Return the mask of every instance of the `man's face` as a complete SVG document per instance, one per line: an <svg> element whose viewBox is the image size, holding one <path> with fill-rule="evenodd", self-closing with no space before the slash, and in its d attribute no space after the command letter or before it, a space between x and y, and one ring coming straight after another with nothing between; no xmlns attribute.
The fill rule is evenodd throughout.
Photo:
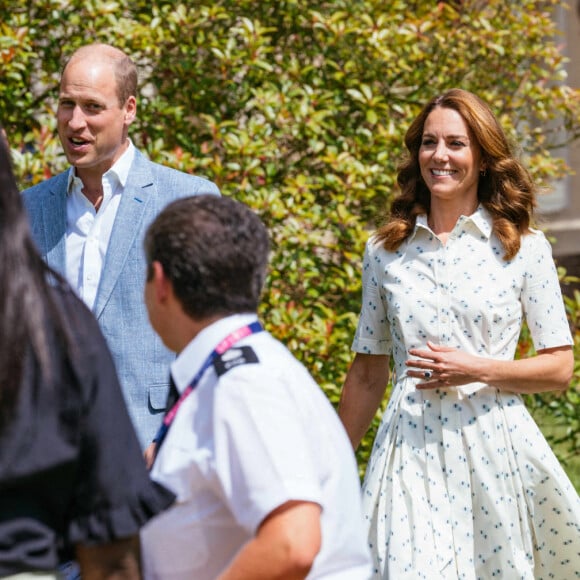
<svg viewBox="0 0 580 580"><path fill-rule="evenodd" d="M128 145L127 133L128 127L135 118L136 106L135 98L130 96L121 107L116 90L116 81L112 64L108 61L94 57L79 57L70 61L65 70L61 82L57 114L58 133L68 161L75 166L80 177L92 175L100 177L114 164L126 149Z"/></svg>

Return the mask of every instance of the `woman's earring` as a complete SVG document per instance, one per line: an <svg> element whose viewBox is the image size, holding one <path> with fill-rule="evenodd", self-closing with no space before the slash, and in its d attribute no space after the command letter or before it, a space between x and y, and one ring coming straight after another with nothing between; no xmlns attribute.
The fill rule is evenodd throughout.
<svg viewBox="0 0 580 580"><path fill-rule="evenodd" d="M487 176L486 175L486 170L484 169L480 171L480 175L483 177Z"/></svg>

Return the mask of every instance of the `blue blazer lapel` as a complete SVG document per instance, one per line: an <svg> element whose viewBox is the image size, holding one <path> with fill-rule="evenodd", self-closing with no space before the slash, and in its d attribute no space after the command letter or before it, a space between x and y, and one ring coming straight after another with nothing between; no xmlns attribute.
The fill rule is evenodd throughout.
<svg viewBox="0 0 580 580"><path fill-rule="evenodd" d="M129 172L127 183L123 192L113 227L109 243L94 307L94 313L98 318L109 299L118 279L122 272L129 252L135 243L141 246L144 229L143 223L151 197L155 195L156 189L150 167L150 162L136 149L134 160Z"/></svg>

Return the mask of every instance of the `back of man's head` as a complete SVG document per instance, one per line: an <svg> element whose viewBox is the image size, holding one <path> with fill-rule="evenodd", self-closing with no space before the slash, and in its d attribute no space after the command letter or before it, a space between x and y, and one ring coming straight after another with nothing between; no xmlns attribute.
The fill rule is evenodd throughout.
<svg viewBox="0 0 580 580"><path fill-rule="evenodd" d="M230 198L211 195L199 195L174 201L163 210L149 227L145 239L145 249L148 266L148 280L152 274L151 263L159 262L185 312L194 320L202 320L213 316L256 311L266 275L269 252L269 242L267 230L257 215L247 206Z"/></svg>

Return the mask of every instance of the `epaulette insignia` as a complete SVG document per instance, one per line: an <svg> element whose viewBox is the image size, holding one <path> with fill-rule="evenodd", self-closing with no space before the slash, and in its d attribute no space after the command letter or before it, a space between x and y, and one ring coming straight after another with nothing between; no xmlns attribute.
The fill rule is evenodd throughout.
<svg viewBox="0 0 580 580"><path fill-rule="evenodd" d="M214 367L218 376L221 376L231 369L240 365L258 363L259 361L257 356L253 349L249 346L243 346L239 347L233 347L229 349L221 355L216 357L213 362Z"/></svg>

